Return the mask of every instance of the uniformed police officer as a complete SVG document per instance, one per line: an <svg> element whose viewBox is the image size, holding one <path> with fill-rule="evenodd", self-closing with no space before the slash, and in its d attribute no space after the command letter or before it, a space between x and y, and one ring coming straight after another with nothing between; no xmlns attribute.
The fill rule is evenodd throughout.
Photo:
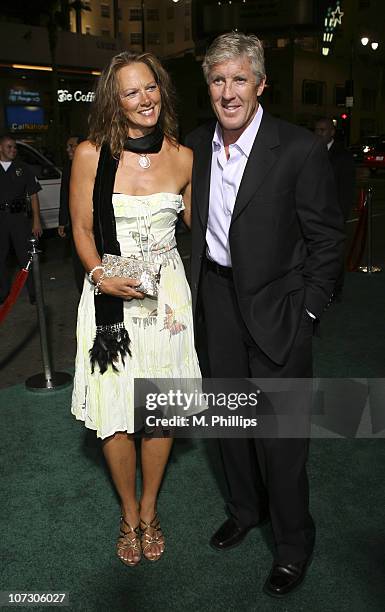
<svg viewBox="0 0 385 612"><path fill-rule="evenodd" d="M17 154L16 142L12 136L5 135L0 138L0 303L4 302L9 292L10 286L6 264L6 260L11 244L12 244L20 266L24 266L28 259L29 239L32 232L37 239L43 234L40 219L39 201L37 193L41 187L29 166L21 161L15 161ZM30 273L27 280L27 287L31 304L35 304L35 298L32 274Z"/></svg>

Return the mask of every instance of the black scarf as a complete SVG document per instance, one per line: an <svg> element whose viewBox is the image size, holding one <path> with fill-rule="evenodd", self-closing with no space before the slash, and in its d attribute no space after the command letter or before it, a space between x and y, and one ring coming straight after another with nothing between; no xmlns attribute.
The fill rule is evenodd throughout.
<svg viewBox="0 0 385 612"><path fill-rule="evenodd" d="M128 137L124 145L124 150L126 150L140 154L153 153L157 153L161 150L163 142L164 135L158 124L157 124L155 128L151 133L139 138L132 138Z"/></svg>
<svg viewBox="0 0 385 612"><path fill-rule="evenodd" d="M93 346L90 350L91 369L93 373L97 363L102 375L110 365L117 371L116 363L120 357L123 363L127 355L131 356L129 335L124 326L124 320L123 299L106 294L99 294L94 297L96 326L96 334ZM101 148L99 160L93 193L93 229L96 248L101 259L105 253L116 255L121 255L120 245L117 239L116 225L112 199L118 160L112 156L109 145L105 143ZM135 139L128 138L123 149L139 153L154 153L160 151L163 141L163 133L157 125L154 131L143 137Z"/></svg>

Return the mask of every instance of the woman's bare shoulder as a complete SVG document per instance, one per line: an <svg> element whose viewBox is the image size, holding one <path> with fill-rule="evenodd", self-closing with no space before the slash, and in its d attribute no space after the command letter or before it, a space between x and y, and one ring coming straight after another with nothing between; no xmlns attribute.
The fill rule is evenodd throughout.
<svg viewBox="0 0 385 612"><path fill-rule="evenodd" d="M100 152L100 148L97 148L95 144L87 140L80 143L76 148L73 162L76 168L83 172L84 170L87 174L90 173L95 175L99 159Z"/></svg>
<svg viewBox="0 0 385 612"><path fill-rule="evenodd" d="M173 153L177 162L186 168L191 168L193 161L193 154L192 150L178 143L177 147L173 146Z"/></svg>
<svg viewBox="0 0 385 612"><path fill-rule="evenodd" d="M189 148L183 145L179 144L179 151L185 160L191 163L192 163L193 159L193 151Z"/></svg>
<svg viewBox="0 0 385 612"><path fill-rule="evenodd" d="M90 161L99 158L100 148L97 148L95 144L87 140L85 140L76 147L75 156L84 160L88 160Z"/></svg>

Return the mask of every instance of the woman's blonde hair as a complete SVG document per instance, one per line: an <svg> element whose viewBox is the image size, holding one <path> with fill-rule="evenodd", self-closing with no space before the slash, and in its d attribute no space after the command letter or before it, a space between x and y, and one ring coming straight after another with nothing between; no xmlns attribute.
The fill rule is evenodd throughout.
<svg viewBox="0 0 385 612"><path fill-rule="evenodd" d="M169 75L157 57L151 53L140 53L122 52L112 58L111 62L103 71L98 81L89 119L89 140L98 147L108 141L112 153L116 158L121 154L128 134L129 122L126 117L121 103L117 73L121 68L134 63L143 63L150 69L159 88L161 97L161 109L158 122L161 129L172 144L177 145L178 137L178 126L175 108L175 92Z"/></svg>

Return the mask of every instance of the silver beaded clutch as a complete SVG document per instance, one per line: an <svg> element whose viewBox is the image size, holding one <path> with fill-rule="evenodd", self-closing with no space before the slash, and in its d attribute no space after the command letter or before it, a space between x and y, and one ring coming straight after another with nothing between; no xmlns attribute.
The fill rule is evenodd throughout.
<svg viewBox="0 0 385 612"><path fill-rule="evenodd" d="M123 257L118 255L104 254L102 260L105 277L128 277L140 281L140 285L134 288L150 297L157 297L159 288L161 264L145 261L132 256L128 257Z"/></svg>

